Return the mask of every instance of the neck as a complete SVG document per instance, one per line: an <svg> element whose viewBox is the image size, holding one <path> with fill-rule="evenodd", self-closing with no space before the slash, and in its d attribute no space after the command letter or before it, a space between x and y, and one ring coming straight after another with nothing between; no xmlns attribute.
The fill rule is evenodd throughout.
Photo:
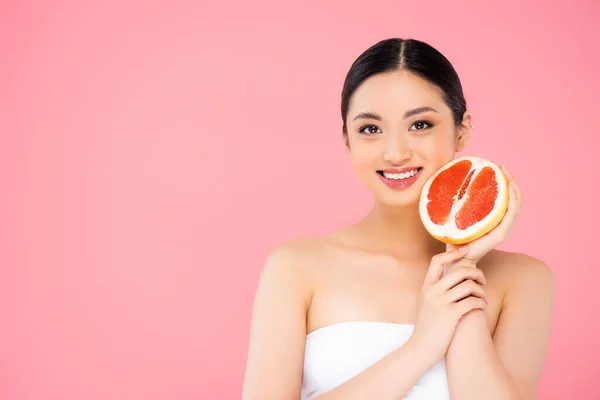
<svg viewBox="0 0 600 400"><path fill-rule="evenodd" d="M433 255L445 252L445 245L431 236L424 227L419 216L418 203L407 207L391 207L377 202L371 211L360 224L362 229L368 236L370 242L377 248L405 259L420 259L425 258L430 259Z"/></svg>

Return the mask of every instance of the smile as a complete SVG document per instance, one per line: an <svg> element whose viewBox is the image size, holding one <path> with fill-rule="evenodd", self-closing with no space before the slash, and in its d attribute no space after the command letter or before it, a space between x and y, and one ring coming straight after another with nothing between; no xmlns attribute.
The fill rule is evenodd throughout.
<svg viewBox="0 0 600 400"><path fill-rule="evenodd" d="M417 175L421 168L417 168L412 170L401 173L392 173L381 171L377 171L381 174L385 177L385 178L393 180L398 180L407 179Z"/></svg>
<svg viewBox="0 0 600 400"><path fill-rule="evenodd" d="M418 178L423 168L421 167L417 167L406 170L400 171L387 170L385 171L377 171L378 174L383 182L389 187L393 189L403 189L408 187L412 185Z"/></svg>

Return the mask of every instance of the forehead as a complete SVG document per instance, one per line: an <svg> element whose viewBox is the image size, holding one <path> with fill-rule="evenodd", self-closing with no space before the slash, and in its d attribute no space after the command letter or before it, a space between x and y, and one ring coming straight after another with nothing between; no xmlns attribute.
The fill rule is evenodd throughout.
<svg viewBox="0 0 600 400"><path fill-rule="evenodd" d="M348 119L351 120L354 115L364 111L376 112L384 117L398 115L407 110L430 105L441 113L451 115L450 111L443 101L440 90L434 85L422 78L407 71L401 70L377 74L364 81L353 94L348 111Z"/></svg>

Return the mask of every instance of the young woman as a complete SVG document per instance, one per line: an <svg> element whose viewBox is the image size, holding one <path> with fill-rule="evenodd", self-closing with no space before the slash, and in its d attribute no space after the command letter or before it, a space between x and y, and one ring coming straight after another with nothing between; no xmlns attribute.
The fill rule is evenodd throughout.
<svg viewBox="0 0 600 400"><path fill-rule="evenodd" d="M266 260L255 298L243 399L298 399L343 400L358 399L534 399L550 335L554 293L553 276L543 261L521 254L500 251L493 249L507 237L521 206L521 195L512 175L503 167L510 184L509 210L502 223L487 235L463 247L448 246L432 238L423 227L418 211L419 194L426 180L464 148L473 128L458 76L449 61L432 46L417 40L387 39L367 49L351 66L342 89L343 140L358 177L374 195L374 206L368 215L354 224L326 236L290 240L274 248ZM406 185L387 185L384 173L403 172Z"/></svg>

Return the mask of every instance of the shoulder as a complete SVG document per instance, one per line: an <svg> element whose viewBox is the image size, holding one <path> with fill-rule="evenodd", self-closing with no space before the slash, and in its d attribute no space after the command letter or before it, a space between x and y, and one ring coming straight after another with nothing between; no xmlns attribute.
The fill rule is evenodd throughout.
<svg viewBox="0 0 600 400"><path fill-rule="evenodd" d="M288 240L276 245L267 253L260 277L259 286L277 286L306 296L310 296L312 292L315 268L326 255L325 243L322 238L314 237L302 237Z"/></svg>
<svg viewBox="0 0 600 400"><path fill-rule="evenodd" d="M540 259L522 253L494 250L493 258L494 258L493 266L498 272L506 275L514 280L531 279L539 280L550 283L554 280L552 271L546 263Z"/></svg>
<svg viewBox="0 0 600 400"><path fill-rule="evenodd" d="M505 289L507 297L516 296L521 297L533 297L541 295L548 297L552 297L554 292L554 276L550 267L543 260L522 253L493 250L489 255L486 266L487 272L498 277Z"/></svg>
<svg viewBox="0 0 600 400"><path fill-rule="evenodd" d="M301 237L299 238L291 239L276 245L267 254L264 266L264 270L270 271L283 269L297 271L305 270L308 264L317 260L325 256L326 248L326 243L322 238L316 237Z"/></svg>

